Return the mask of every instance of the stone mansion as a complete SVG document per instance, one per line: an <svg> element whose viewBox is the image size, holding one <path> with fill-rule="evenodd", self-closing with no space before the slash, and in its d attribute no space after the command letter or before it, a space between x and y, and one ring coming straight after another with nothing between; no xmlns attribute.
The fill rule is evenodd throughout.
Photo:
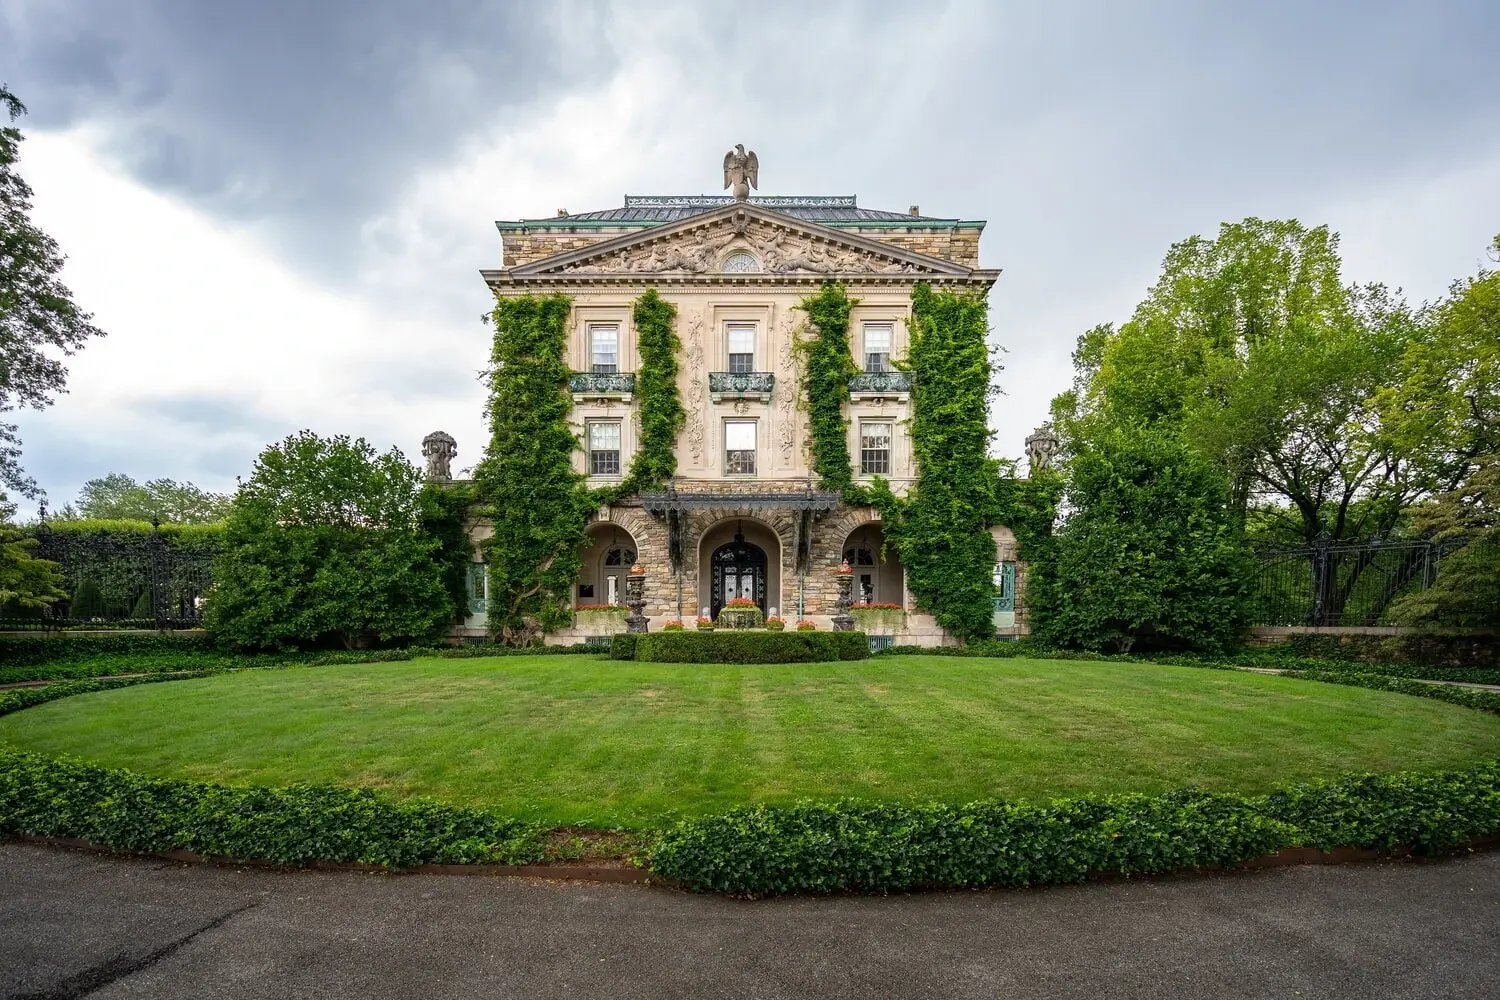
<svg viewBox="0 0 1500 1000"><path fill-rule="evenodd" d="M732 196L627 196L619 208L499 223L502 266L480 272L496 297L562 292L572 300L569 358L576 469L595 487L622 480L640 436L635 397L637 350L631 305L650 287L675 307L680 350L678 387L687 420L676 442L677 475L663 490L636 495L593 512L573 603L580 606L621 604L630 566L645 568L644 611L653 630L669 619L714 615L733 597L750 598L768 615L810 619L827 629L836 610L837 572L845 560L853 572L853 601L898 607L887 630L898 644L941 644L948 637L911 599L899 558L884 551L880 514L823 490L810 469L808 414L801 400L797 338L807 319L797 304L825 283L838 280L856 300L848 332L858 369L847 394L848 446L858 483L883 476L900 495L917 476L909 441L910 376L892 364L904 356L914 283L988 291L1000 272L979 267L979 244L985 222L863 208L853 196L750 197L742 176ZM1006 528L995 528L996 631L1016 635L1014 538ZM471 613L455 636L477 636L485 631L485 574L477 562L471 581ZM577 643L591 628L579 626L546 637L553 643ZM478 541L489 528L480 521L471 533Z"/></svg>

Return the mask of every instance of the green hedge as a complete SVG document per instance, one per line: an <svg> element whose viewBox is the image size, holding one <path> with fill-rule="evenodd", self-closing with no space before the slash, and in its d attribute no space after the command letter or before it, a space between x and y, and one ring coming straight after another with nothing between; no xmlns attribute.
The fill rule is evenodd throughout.
<svg viewBox="0 0 1500 1000"><path fill-rule="evenodd" d="M1158 796L1124 795L1080 798L1037 804L991 801L960 805L909 805L844 802L751 807L682 822L664 835L650 853L651 870L697 889L756 895L790 892L895 891L924 887L1025 886L1077 882L1095 874L1136 875L1206 867L1228 867L1285 847L1358 847L1436 853L1500 832L1500 761L1463 771L1359 777L1301 786L1255 798L1184 790Z"/></svg>
<svg viewBox="0 0 1500 1000"><path fill-rule="evenodd" d="M496 644L450 647L409 647L385 650L341 650L248 654L229 653L210 647L206 650L171 650L152 652L99 652L74 656L59 656L43 662L11 666L8 659L0 658L0 684L39 680L67 680L141 673L179 672L205 669L222 670L298 665L314 666L385 662L401 662L422 658L456 659L524 655L568 655L600 652L584 644L565 646L509 647ZM63 650L75 650L71 640L58 640L57 647ZM10 647L0 642L0 655Z"/></svg>
<svg viewBox="0 0 1500 1000"><path fill-rule="evenodd" d="M147 631L120 633L62 632L0 635L0 666L15 667L67 662L104 655L212 652L215 648L213 638L205 632L175 632Z"/></svg>
<svg viewBox="0 0 1500 1000"><path fill-rule="evenodd" d="M184 780L153 778L67 759L60 760L0 748L0 832L85 839L93 844L122 850L152 852L182 849L212 856L294 863L316 860L371 863L400 868L422 863L527 863L543 858L540 828L487 810L454 807L423 800L399 801L377 792L331 786L229 787Z"/></svg>
<svg viewBox="0 0 1500 1000"><path fill-rule="evenodd" d="M619 633L611 636L610 658L616 660L634 660L636 656L636 650L638 634L630 633Z"/></svg>
<svg viewBox="0 0 1500 1000"><path fill-rule="evenodd" d="M863 632L741 632L728 631L695 632L652 632L638 637L635 644L634 659L644 662L690 663L769 663L820 662L863 659L869 657L868 640Z"/></svg>

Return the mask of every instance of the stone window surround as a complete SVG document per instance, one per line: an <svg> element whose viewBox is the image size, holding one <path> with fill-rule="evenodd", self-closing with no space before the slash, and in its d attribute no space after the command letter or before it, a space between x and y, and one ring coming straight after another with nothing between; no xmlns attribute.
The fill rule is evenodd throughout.
<svg viewBox="0 0 1500 1000"><path fill-rule="evenodd" d="M755 351L755 371L770 371L776 348L770 341L769 331L773 330L773 306L767 302L721 301L711 304L711 326L713 343L704 345L708 371L729 372L728 353L729 340L728 329L731 324L750 323L756 326Z"/></svg>
<svg viewBox="0 0 1500 1000"><path fill-rule="evenodd" d="M759 478L763 472L761 459L764 452L761 442L761 420L756 416L735 415L721 418L719 425L721 447L719 451L721 458L720 466L721 474L724 478L738 480ZM748 473L729 472L728 451L728 429L730 424L749 424L752 429L754 446L753 451L755 471Z"/></svg>
<svg viewBox="0 0 1500 1000"><path fill-rule="evenodd" d="M636 422L632 417L634 410L633 405L611 400L589 401L580 403L574 402L570 417L570 428L580 444L573 452L575 471L585 475L589 484L600 485L618 482L629 467L637 449ZM621 428L620 462L622 471L620 475L606 476L590 474L590 465L587 433L590 422L617 421Z"/></svg>
<svg viewBox="0 0 1500 1000"><path fill-rule="evenodd" d="M862 372L866 370L866 361L864 345L864 330L866 325L889 325L891 329L891 359L906 358L908 343L909 308L885 304L866 305L856 304L851 311L849 323L850 349L858 369Z"/></svg>
<svg viewBox="0 0 1500 1000"><path fill-rule="evenodd" d="M595 372L596 356L595 346L601 332L605 330L614 334L614 363L613 372L629 371L623 364L621 345L621 329L619 324L612 322L589 321L585 325L585 348L587 359L587 366L584 371Z"/></svg>
<svg viewBox="0 0 1500 1000"><path fill-rule="evenodd" d="M623 417L588 418L585 422L585 432L584 439L586 458L586 469L591 479L610 480L622 478L625 465L624 427L625 423ZM617 444L615 461L616 467L615 472L603 473L593 472L595 448L593 438L594 427L613 426Z"/></svg>
<svg viewBox="0 0 1500 1000"><path fill-rule="evenodd" d="M863 473L860 462L861 442L860 428L863 423L875 421L889 421L892 426L890 464L890 472L880 476L888 481L898 495L903 495L906 486L914 482L915 476L911 454L909 425L910 401L900 400L878 405L870 401L851 402L846 411L849 421L846 439L856 482L867 484L873 481L875 475Z"/></svg>
<svg viewBox="0 0 1500 1000"><path fill-rule="evenodd" d="M896 421L893 416L874 415L860 417L857 422L857 439L858 449L855 453L855 460L859 466L859 477L879 475L889 477L896 471L895 457L896 443ZM867 473L864 469L864 449L865 427L879 426L884 428L887 436L886 461L887 469Z"/></svg>
<svg viewBox="0 0 1500 1000"><path fill-rule="evenodd" d="M590 328L599 325L615 325L618 330L618 371L633 372L637 370L637 338L631 319L632 303L622 299L616 303L605 304L573 303L567 358L570 369L577 372L590 372L592 368L592 346Z"/></svg>

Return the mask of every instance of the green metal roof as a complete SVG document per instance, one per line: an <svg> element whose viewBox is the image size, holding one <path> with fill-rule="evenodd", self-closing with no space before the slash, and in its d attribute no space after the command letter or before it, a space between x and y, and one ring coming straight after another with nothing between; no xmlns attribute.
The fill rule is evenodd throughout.
<svg viewBox="0 0 1500 1000"><path fill-rule="evenodd" d="M728 195L658 196L626 195L624 207L554 217L496 222L497 227L503 231L537 228L645 228L678 221L721 208L734 200ZM855 196L755 196L748 199L751 204L812 223L840 228L913 228L930 229L983 228L983 221L951 219L859 208Z"/></svg>

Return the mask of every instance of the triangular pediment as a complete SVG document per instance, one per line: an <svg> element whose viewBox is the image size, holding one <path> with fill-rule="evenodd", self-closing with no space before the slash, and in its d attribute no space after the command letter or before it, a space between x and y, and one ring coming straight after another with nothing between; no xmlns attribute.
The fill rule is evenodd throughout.
<svg viewBox="0 0 1500 1000"><path fill-rule="evenodd" d="M754 204L735 203L677 222L624 235L534 261L510 270L512 278L632 274L762 276L826 276L891 275L968 276L974 270L944 259L914 252L876 240L798 219Z"/></svg>

